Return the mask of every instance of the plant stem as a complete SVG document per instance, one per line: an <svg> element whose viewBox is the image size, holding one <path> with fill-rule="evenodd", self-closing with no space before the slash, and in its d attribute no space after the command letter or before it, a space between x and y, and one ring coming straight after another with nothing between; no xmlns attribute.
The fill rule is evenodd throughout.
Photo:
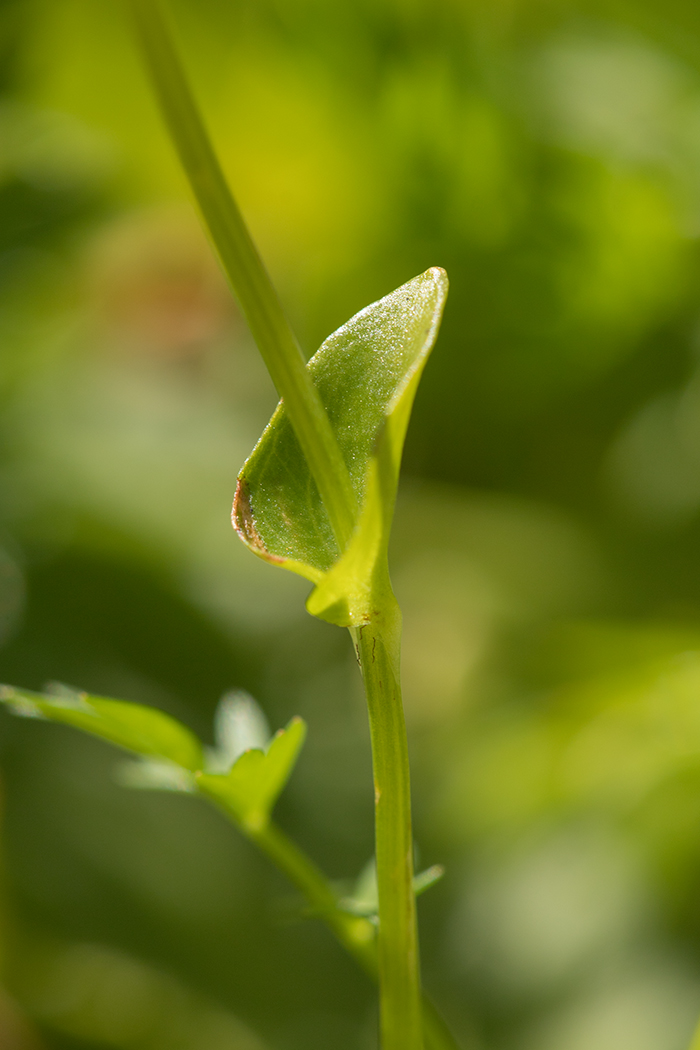
<svg viewBox="0 0 700 1050"><path fill-rule="evenodd" d="M381 1050L422 1050L419 961L415 898L413 887L413 844L411 822L410 779L406 733L400 686L399 658L401 614L389 588L382 588L384 614L353 632L362 673L368 708L372 746L375 792L375 831L379 910L378 954L380 984Z"/></svg>
<svg viewBox="0 0 700 1050"><path fill-rule="evenodd" d="M335 892L321 871L279 827L271 823L261 830L242 830L290 880L303 894L313 913L322 919L339 941L369 975L376 979L377 967L375 940L375 928L369 919L347 913L340 910Z"/></svg>
<svg viewBox="0 0 700 1050"><path fill-rule="evenodd" d="M281 397L324 503L341 552L354 529L357 508L349 474L318 393L307 370L302 352L282 309L281 304L226 181L195 102L169 32L161 14L157 0L130 0L150 73L166 123L216 249L274 383Z"/></svg>
<svg viewBox="0 0 700 1050"><path fill-rule="evenodd" d="M221 170L156 0L130 0L154 85L167 124L215 246L273 380L279 392L326 509L340 550L344 549L353 530L357 514L357 506L349 475L328 419L297 342ZM423 1050L413 869L408 757L398 672L400 614L392 596L389 616L357 631L357 648L365 684L371 729L376 795L376 846L379 901L378 962L383 1050ZM351 944L351 928L332 903L309 862L269 828L258 844L278 863L284 863L292 879L303 881L337 936L356 956L364 951Z"/></svg>
<svg viewBox="0 0 700 1050"><path fill-rule="evenodd" d="M300 891L313 911L328 927L340 943L376 982L378 975L378 966L374 926L369 920L344 913L338 909L336 894L323 873L283 831L272 822L262 829L253 831L243 826L236 820L236 826L267 855L270 860ZM423 992L421 1009L423 1032L428 1050L460 1050L457 1043L429 998ZM230 811L224 810L227 816L235 820Z"/></svg>

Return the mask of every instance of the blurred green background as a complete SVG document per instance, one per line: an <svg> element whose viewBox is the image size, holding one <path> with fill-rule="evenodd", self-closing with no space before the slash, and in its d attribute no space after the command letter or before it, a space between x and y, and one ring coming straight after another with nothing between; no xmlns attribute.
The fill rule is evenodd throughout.
<svg viewBox="0 0 700 1050"><path fill-rule="evenodd" d="M229 176L307 353L357 310L433 264L447 268L452 284L443 330L419 392L407 448L391 565L404 611L406 692L420 864L445 863L447 876L419 902L425 982L468 1050L686 1050L700 1009L700 10L687 0L171 0L170 16ZM309 741L277 812L281 822L337 880L356 877L372 853L372 792L368 736L358 676L345 634L306 615L304 582L255 560L237 541L227 521L237 472L276 403L272 389L200 230L117 0L1 0L0 22L0 679L38 689L49 679L165 708L210 740L213 711L223 691L244 687L262 703L273 729L300 713L309 723ZM371 1050L376 1047L375 993L318 924L303 920L290 889L217 814L191 799L124 790L115 780L116 753L65 728L17 721L0 714L2 805L1 1050Z"/></svg>

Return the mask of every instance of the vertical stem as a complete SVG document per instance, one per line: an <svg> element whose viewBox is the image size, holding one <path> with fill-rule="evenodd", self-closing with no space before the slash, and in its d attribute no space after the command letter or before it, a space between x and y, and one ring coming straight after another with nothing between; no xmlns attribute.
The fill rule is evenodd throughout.
<svg viewBox="0 0 700 1050"><path fill-rule="evenodd" d="M237 827L266 854L273 864L297 887L316 914L326 925L343 947L351 954L370 977L377 981L377 954L373 926L367 919L350 915L338 909L336 896L332 886L318 867L277 825L271 822L265 828L252 831L235 820ZM421 1010L424 1039L428 1050L460 1050L457 1043L430 999L423 993Z"/></svg>
<svg viewBox="0 0 700 1050"><path fill-rule="evenodd" d="M356 630L355 637L367 701L372 745L375 792L375 830L379 909L378 953L380 992L381 1050L423 1050L415 895L413 889L413 849L408 752L399 676L400 612L392 595L391 600L381 602L388 612L371 623Z"/></svg>
<svg viewBox="0 0 700 1050"><path fill-rule="evenodd" d="M326 413L278 299L221 170L160 11L157 0L130 0L153 82L169 130L221 260L273 380L284 401L292 425L324 503L340 549L344 549L355 525L357 506L349 475ZM385 605L390 614L357 631L357 646L367 694L374 764L376 805L376 849L379 898L378 959L383 1050L422 1050L420 991L413 878L409 769L398 669L400 614L393 598ZM258 843L281 864L285 857L300 879L311 880L312 872L292 863L293 855L272 832Z"/></svg>
<svg viewBox="0 0 700 1050"><path fill-rule="evenodd" d="M216 802L228 819L232 821L242 834L252 841L301 893L315 916L322 921L341 944L373 980L378 981L377 949L374 925L366 918L352 915L339 909L336 893L332 885L310 857L272 821L261 828L251 828L242 823L234 811ZM460 1050L458 1045L441 1016L426 994L422 993L422 1027L427 1050Z"/></svg>
<svg viewBox="0 0 700 1050"><path fill-rule="evenodd" d="M190 89L170 35L162 17L157 0L130 0L149 70L166 123L215 246L272 379L281 397L320 493L341 552L353 530L356 514L356 501L348 473L329 420L273 286L226 181Z"/></svg>

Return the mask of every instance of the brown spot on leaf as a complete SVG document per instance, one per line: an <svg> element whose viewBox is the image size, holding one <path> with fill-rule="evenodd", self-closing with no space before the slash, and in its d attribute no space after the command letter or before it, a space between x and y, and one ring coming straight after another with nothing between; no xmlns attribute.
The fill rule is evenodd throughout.
<svg viewBox="0 0 700 1050"><path fill-rule="evenodd" d="M238 480L233 504L231 520L234 528L243 542L262 558L274 564L284 564L286 559L274 554L267 549L256 527L251 502L249 486L245 478L241 475Z"/></svg>

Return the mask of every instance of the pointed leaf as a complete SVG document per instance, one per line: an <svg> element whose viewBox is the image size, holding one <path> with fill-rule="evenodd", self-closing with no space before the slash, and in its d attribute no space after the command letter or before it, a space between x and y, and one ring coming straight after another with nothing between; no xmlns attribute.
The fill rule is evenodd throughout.
<svg viewBox="0 0 700 1050"><path fill-rule="evenodd" d="M0 699L16 714L27 717L42 718L71 725L126 749L140 754L162 758L191 771L201 769L203 762L202 748L196 737L184 726L160 710L146 706L64 690L58 695L43 694L3 685L0 689Z"/></svg>
<svg viewBox="0 0 700 1050"><path fill-rule="evenodd" d="M445 870L442 865L436 864L414 876L413 884L415 895L419 896L436 883L443 877Z"/></svg>
<svg viewBox="0 0 700 1050"><path fill-rule="evenodd" d="M435 340L447 292L447 278L443 270L434 267L368 307L329 337L308 364L347 464L360 509L355 532L341 560L323 504L281 402L262 437L240 473L232 519L241 538L258 556L303 575L318 585L308 607L315 614L339 623L363 623L370 612L370 596L387 545L404 439L420 375Z"/></svg>
<svg viewBox="0 0 700 1050"><path fill-rule="evenodd" d="M200 791L228 809L238 821L252 830L260 830L266 825L273 807L292 771L306 734L306 725L301 718L293 718L287 727L276 734L266 752L258 749L249 750L239 757L229 772L225 775L202 773L197 776L197 784Z"/></svg>

